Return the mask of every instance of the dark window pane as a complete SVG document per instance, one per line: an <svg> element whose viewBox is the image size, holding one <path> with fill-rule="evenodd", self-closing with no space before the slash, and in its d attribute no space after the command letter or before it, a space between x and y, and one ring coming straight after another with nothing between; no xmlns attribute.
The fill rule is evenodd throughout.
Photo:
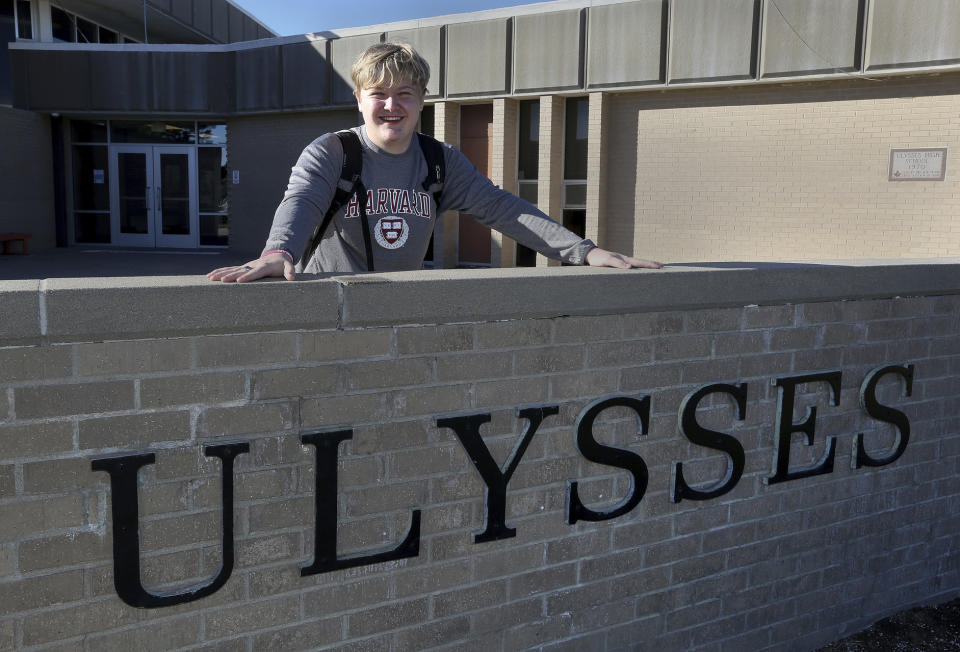
<svg viewBox="0 0 960 652"><path fill-rule="evenodd" d="M79 17L76 18L77 34L77 42L82 43L98 43L98 29L96 24Z"/></svg>
<svg viewBox="0 0 960 652"><path fill-rule="evenodd" d="M109 210L109 187L107 146L73 146L73 169L74 209L79 210Z"/></svg>
<svg viewBox="0 0 960 652"><path fill-rule="evenodd" d="M25 0L18 0L17 7L18 37L22 39L33 39L31 7L29 1Z"/></svg>
<svg viewBox="0 0 960 652"><path fill-rule="evenodd" d="M109 213L75 213L75 241L78 243L109 243L111 240L110 227L110 217Z"/></svg>
<svg viewBox="0 0 960 652"><path fill-rule="evenodd" d="M207 246L225 246L229 244L229 216L225 214L200 214L199 219L200 223L199 244Z"/></svg>
<svg viewBox="0 0 960 652"><path fill-rule="evenodd" d="M515 265L518 267L536 267L536 252L533 250L523 245L518 243L516 247L516 258Z"/></svg>
<svg viewBox="0 0 960 652"><path fill-rule="evenodd" d="M7 43L11 42L16 40L16 33L12 0L1 0L0 5L0 105L10 105L12 100L9 57Z"/></svg>
<svg viewBox="0 0 960 652"><path fill-rule="evenodd" d="M564 198L563 196L564 207L580 208L586 205L586 184L566 184L564 187Z"/></svg>
<svg viewBox="0 0 960 652"><path fill-rule="evenodd" d="M435 109L433 105L426 105L421 113L420 120L420 126L419 131L425 134L435 137Z"/></svg>
<svg viewBox="0 0 960 652"><path fill-rule="evenodd" d="M140 42L136 40L129 37L124 36L122 42L125 44L136 43Z"/></svg>
<svg viewBox="0 0 960 652"><path fill-rule="evenodd" d="M152 180L147 177L147 155L141 152L122 152L117 154L118 176L117 180L119 203L117 207L119 214L119 231L124 234L145 234L149 233L148 195L150 191L148 186Z"/></svg>
<svg viewBox="0 0 960 652"><path fill-rule="evenodd" d="M95 121L71 120L71 134L73 143L84 142L98 142L107 143L107 132L106 121Z"/></svg>
<svg viewBox="0 0 960 652"><path fill-rule="evenodd" d="M585 237L586 210L563 210L563 226L582 238Z"/></svg>
<svg viewBox="0 0 960 652"><path fill-rule="evenodd" d="M226 124L211 124L201 123L198 125L199 145L226 145L227 141L227 131Z"/></svg>
<svg viewBox="0 0 960 652"><path fill-rule="evenodd" d="M53 37L55 41L70 42L75 42L74 26L73 21L75 16L57 7L51 6L51 16Z"/></svg>
<svg viewBox="0 0 960 652"><path fill-rule="evenodd" d="M194 126L193 122L183 122L169 123L160 121L147 123L141 122L111 121L111 138L114 143L130 142L147 143L171 143L186 144L195 142Z"/></svg>
<svg viewBox="0 0 960 652"><path fill-rule="evenodd" d="M586 210L563 210L563 226L582 238L585 237ZM568 266L572 264L564 262L563 265Z"/></svg>
<svg viewBox="0 0 960 652"><path fill-rule="evenodd" d="M99 29L99 43L117 43L118 39L118 34L101 26Z"/></svg>
<svg viewBox="0 0 960 652"><path fill-rule="evenodd" d="M226 154L224 148L214 147L199 147L198 152L198 174L199 210L211 212L227 211L227 192L228 188L227 179Z"/></svg>
<svg viewBox="0 0 960 652"><path fill-rule="evenodd" d="M589 102L588 98L569 98L566 102L564 159L564 179L587 179L587 150L588 112Z"/></svg>
<svg viewBox="0 0 960 652"><path fill-rule="evenodd" d="M518 179L538 179L539 143L539 100L520 101L519 110L518 168Z"/></svg>
<svg viewBox="0 0 960 652"><path fill-rule="evenodd" d="M523 181L518 184L518 196L532 204L536 205L538 201L538 182Z"/></svg>

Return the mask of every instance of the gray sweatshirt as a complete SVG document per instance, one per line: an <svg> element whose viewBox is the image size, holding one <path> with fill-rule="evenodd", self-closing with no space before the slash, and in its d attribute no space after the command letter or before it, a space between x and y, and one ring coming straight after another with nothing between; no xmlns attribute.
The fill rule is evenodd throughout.
<svg viewBox="0 0 960 652"><path fill-rule="evenodd" d="M376 271L399 271L421 269L438 214L453 209L469 214L479 222L548 257L575 264L585 264L586 253L595 246L592 241L583 239L551 219L531 204L493 185L456 149L444 143L446 169L440 207L436 206L432 196L421 188L427 172L425 159L415 136L405 154L395 155L381 150L366 137L365 127L353 128L360 136L363 154L361 179L368 192L367 211ZM312 142L302 153L292 171L285 195L277 209L264 251L283 247L299 259L333 198L342 168L343 150L336 134L328 133ZM301 270L309 273L367 271L363 237L359 220L359 204L355 195L334 217L313 257Z"/></svg>

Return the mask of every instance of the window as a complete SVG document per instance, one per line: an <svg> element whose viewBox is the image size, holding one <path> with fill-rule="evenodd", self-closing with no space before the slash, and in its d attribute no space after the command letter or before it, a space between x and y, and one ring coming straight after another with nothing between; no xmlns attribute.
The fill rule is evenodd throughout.
<svg viewBox="0 0 960 652"><path fill-rule="evenodd" d="M138 41L57 6L51 4L51 21L54 40L64 42L93 43L134 43ZM17 4L30 5L29 0L18 0Z"/></svg>
<svg viewBox="0 0 960 652"><path fill-rule="evenodd" d="M17 31L17 39L33 39L33 23L31 2L28 0L18 0L15 4Z"/></svg>
<svg viewBox="0 0 960 652"><path fill-rule="evenodd" d="M98 25L82 18L76 16L76 39L78 43L99 43L99 34Z"/></svg>
<svg viewBox="0 0 960 652"><path fill-rule="evenodd" d="M149 122L111 121L111 143L146 143L187 144L196 143L195 126L193 122L171 122L161 121Z"/></svg>
<svg viewBox="0 0 960 652"><path fill-rule="evenodd" d="M517 195L536 206L538 197L539 134L539 117L540 113L539 100L526 100L519 102L518 110L518 118ZM536 252L518 243L516 250L515 266L536 266Z"/></svg>
<svg viewBox="0 0 960 652"><path fill-rule="evenodd" d="M110 207L108 154L106 121L71 121L73 196L74 238L77 243L109 243L111 238L110 229Z"/></svg>
<svg viewBox="0 0 960 652"><path fill-rule="evenodd" d="M199 220L198 242L200 246L227 246L229 235L229 212L227 166L227 125L222 123L169 122L165 121L143 122L96 120L70 120L72 174L72 199L74 239L77 243L111 243L110 166L110 144L122 143L153 145L190 144L196 146L197 190L196 198ZM123 167L127 177L138 171Z"/></svg>
<svg viewBox="0 0 960 652"><path fill-rule="evenodd" d="M54 40L62 42L76 42L75 25L75 16L55 6L51 6L51 15L52 31Z"/></svg>
<svg viewBox="0 0 960 652"><path fill-rule="evenodd" d="M588 122L589 112L589 99L585 97L567 98L565 106L563 203L563 225L581 237L585 237Z"/></svg>
<svg viewBox="0 0 960 652"><path fill-rule="evenodd" d="M226 124L209 124L199 123L197 131L199 143L197 161L199 204L199 245L204 246L227 246L229 234L229 213L227 169Z"/></svg>

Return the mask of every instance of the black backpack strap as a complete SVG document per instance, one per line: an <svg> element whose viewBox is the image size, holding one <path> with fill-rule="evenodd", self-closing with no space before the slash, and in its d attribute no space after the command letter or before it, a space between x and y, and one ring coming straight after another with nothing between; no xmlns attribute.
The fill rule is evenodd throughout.
<svg viewBox="0 0 960 652"><path fill-rule="evenodd" d="M355 185L359 206L359 218L361 221L366 260L367 262L367 271L374 271L372 244L369 224L367 217L367 191L362 182L358 178Z"/></svg>
<svg viewBox="0 0 960 652"><path fill-rule="evenodd" d="M362 149L359 137L356 133L350 130L344 130L335 132L342 146L344 155L340 177L336 186L335 193L320 225L315 231L308 246L300 260L305 267L313 255L330 223L337 212L351 199L359 184L362 170ZM366 195L365 190L360 198L361 214L365 218ZM368 251L368 268L372 267L371 262L372 258ZM369 234L365 232L365 243L369 238ZM366 219L362 219L366 230Z"/></svg>
<svg viewBox="0 0 960 652"><path fill-rule="evenodd" d="M425 191L433 195L435 202L439 208L445 177L445 158L443 145L437 140L430 136L418 132L417 137L427 165L427 174L422 185Z"/></svg>

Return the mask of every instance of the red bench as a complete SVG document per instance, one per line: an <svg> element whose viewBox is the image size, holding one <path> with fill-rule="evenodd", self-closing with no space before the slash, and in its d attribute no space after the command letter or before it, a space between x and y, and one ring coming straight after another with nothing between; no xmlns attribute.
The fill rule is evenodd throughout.
<svg viewBox="0 0 960 652"><path fill-rule="evenodd" d="M28 253L27 241L31 236L31 234L19 233L2 233L0 236L0 243L2 243L2 250L4 255L11 253L9 247L11 242L15 242L19 241L21 244L21 250L20 255L27 255Z"/></svg>

